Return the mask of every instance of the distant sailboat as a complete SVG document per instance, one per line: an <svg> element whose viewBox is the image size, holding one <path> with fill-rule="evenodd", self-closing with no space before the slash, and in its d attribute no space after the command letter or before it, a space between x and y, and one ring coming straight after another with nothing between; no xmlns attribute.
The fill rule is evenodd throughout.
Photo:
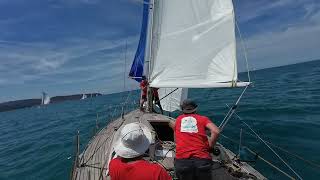
<svg viewBox="0 0 320 180"><path fill-rule="evenodd" d="M83 94L81 100L88 98L87 97L87 95L85 94Z"/></svg>
<svg viewBox="0 0 320 180"><path fill-rule="evenodd" d="M42 92L41 106L42 105L46 105L50 103L50 96L48 96L48 94L44 92Z"/></svg>

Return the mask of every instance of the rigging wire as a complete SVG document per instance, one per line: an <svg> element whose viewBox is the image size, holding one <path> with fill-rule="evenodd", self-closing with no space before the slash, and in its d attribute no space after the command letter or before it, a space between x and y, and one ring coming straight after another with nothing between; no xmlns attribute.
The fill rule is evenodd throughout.
<svg viewBox="0 0 320 180"><path fill-rule="evenodd" d="M171 91L171 92L167 94L156 102L156 103L162 100L167 97L171 94L178 90L180 88L177 88Z"/></svg>
<svg viewBox="0 0 320 180"><path fill-rule="evenodd" d="M249 148L250 147L245 146L241 146L246 149L251 153L261 160L268 164L269 165L273 168L275 169L289 178L294 180L295 178L286 173L285 171L279 168L275 165L269 161L265 159ZM234 140L223 134L221 134L221 136L228 140L232 142L232 143L239 144L236 140Z"/></svg>
<svg viewBox="0 0 320 180"><path fill-rule="evenodd" d="M281 157L276 151L275 153L275 151L271 146L270 147L268 143L266 143L266 141L259 136L251 127L251 126L246 123L242 118L235 113L239 120L247 126L255 135L255 136L263 142L277 157L292 171L300 180L304 180L303 179L289 164L282 158Z"/></svg>
<svg viewBox="0 0 320 180"><path fill-rule="evenodd" d="M237 19L236 21L235 19L235 23L238 33L239 33L240 41L242 46L241 46L243 50L244 56L245 58L247 71L248 81L251 82L250 73L248 61L248 59L246 47L244 41L243 37L242 39L242 34L238 25Z"/></svg>
<svg viewBox="0 0 320 180"><path fill-rule="evenodd" d="M282 158L281 157L278 153L276 153L272 147L271 147L258 135L246 122L242 121L258 138L274 153L290 170L300 179L302 180L303 179L289 164Z"/></svg>
<svg viewBox="0 0 320 180"><path fill-rule="evenodd" d="M270 142L265 140L265 142L274 147L280 150L281 151L299 159L312 166L316 168L320 169L320 164L317 162L316 162L306 159L299 155L295 153L289 151L283 148L278 145L276 145ZM253 137L257 137L253 134L245 131L242 133L244 133ZM241 117L236 113L234 114L238 117L237 118L242 120L243 121ZM229 107L228 104L227 106Z"/></svg>
<svg viewBox="0 0 320 180"><path fill-rule="evenodd" d="M124 93L126 90L126 77L127 79L126 73L127 59L127 41L126 39L125 45L124 60L124 76L123 83Z"/></svg>
<svg viewBox="0 0 320 180"><path fill-rule="evenodd" d="M313 161L306 159L299 155L295 153L289 151L283 148L268 141L264 141L273 147L278 149L283 152L288 154L302 161L303 161L308 164L316 168L320 169L320 164L317 163ZM257 137L253 134L248 132L245 132L243 129L243 133L249 135L253 137Z"/></svg>
<svg viewBox="0 0 320 180"><path fill-rule="evenodd" d="M238 98L236 102L229 110L227 114L219 126L220 131L222 132L226 124L228 123L232 116L235 112L237 108L238 104L246 91L248 87L247 85L244 90L243 90L241 94Z"/></svg>

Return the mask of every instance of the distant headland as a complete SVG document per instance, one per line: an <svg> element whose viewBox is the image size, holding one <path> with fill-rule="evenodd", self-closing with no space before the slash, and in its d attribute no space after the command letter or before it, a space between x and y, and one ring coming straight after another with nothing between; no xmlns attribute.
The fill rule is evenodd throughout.
<svg viewBox="0 0 320 180"><path fill-rule="evenodd" d="M40 98L38 99L30 99L18 100L0 103L0 112L8 111L25 108L35 106L39 106L41 105L43 100ZM103 95L99 93L90 93L88 94L80 94L61 96L55 96L50 98L50 104L57 103L70 100L79 100L94 97Z"/></svg>

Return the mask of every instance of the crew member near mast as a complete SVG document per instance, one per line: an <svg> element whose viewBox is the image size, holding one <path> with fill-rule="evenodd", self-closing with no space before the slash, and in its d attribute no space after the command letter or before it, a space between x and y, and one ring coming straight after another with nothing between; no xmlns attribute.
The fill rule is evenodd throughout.
<svg viewBox="0 0 320 180"><path fill-rule="evenodd" d="M147 96L148 82L146 78L146 76L142 76L142 81L140 83L141 92L140 103L140 110L143 111L144 111L143 104L144 106L144 104L147 100Z"/></svg>
<svg viewBox="0 0 320 180"><path fill-rule="evenodd" d="M218 127L210 121L208 117L200 115L196 113L197 105L194 101L186 99L182 104L181 107L183 114L177 117L175 122L170 123L170 126L174 129L176 144L176 154L174 166L175 166L176 174L180 180L194 180L211 179L211 172L212 158L210 154L210 151L214 146L218 138L220 132ZM206 134L206 129L210 130L211 135L208 140L208 138Z"/></svg>
<svg viewBox="0 0 320 180"><path fill-rule="evenodd" d="M114 149L116 153L117 157L111 160L109 164L109 174L112 180L172 180L171 176L170 176L162 166L156 163L153 163L143 159L143 155L148 149L150 145L153 141L153 137L151 132L147 126L141 123L136 122L134 123L130 123L125 125L120 132L118 139L116 139L116 143Z"/></svg>
<svg viewBox="0 0 320 180"><path fill-rule="evenodd" d="M159 88L152 88L153 98L154 101L156 105L158 105L160 109L161 113L162 114L163 114L163 110L160 102L158 91Z"/></svg>

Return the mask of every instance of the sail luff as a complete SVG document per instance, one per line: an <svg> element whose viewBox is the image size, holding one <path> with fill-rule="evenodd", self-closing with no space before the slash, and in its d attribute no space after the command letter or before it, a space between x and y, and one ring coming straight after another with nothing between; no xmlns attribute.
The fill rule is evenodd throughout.
<svg viewBox="0 0 320 180"><path fill-rule="evenodd" d="M153 58L152 48L153 38L153 28L154 12L155 0L149 0L149 13L148 30L146 45L147 47L146 57L148 64L145 74L146 74L149 82L150 79L152 66Z"/></svg>
<svg viewBox="0 0 320 180"><path fill-rule="evenodd" d="M233 16L232 17L234 26L233 31L233 33L232 33L234 36L235 42L233 46L235 56L234 59L235 59L234 62L234 75L233 79L236 81L237 81L237 77L238 73L237 68L237 54L236 56L237 52L236 41L236 37L235 33L236 35L235 24L236 20L235 19L235 15L234 6L232 0L231 0L232 12Z"/></svg>

